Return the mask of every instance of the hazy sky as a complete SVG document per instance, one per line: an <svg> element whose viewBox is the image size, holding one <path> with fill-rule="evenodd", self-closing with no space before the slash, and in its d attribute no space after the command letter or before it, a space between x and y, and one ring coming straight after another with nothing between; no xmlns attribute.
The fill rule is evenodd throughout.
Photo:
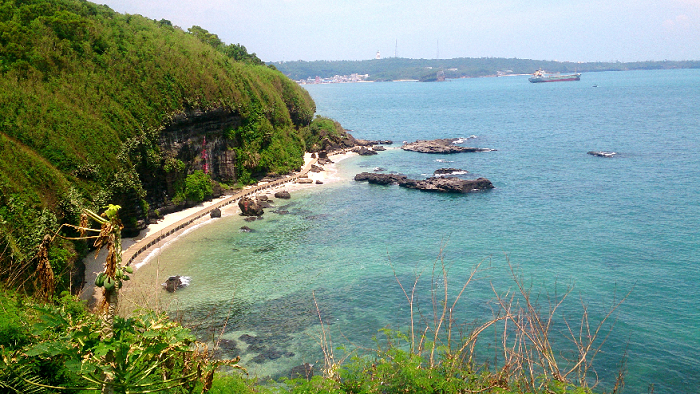
<svg viewBox="0 0 700 394"><path fill-rule="evenodd" d="M105 3L117 12L143 15L152 19L167 19L186 30L193 25L198 25L217 35L226 43L241 43L265 61L316 60L361 60L373 58L378 50L384 58L397 56L410 58L511 57L541 60L586 61L700 60L700 0L440 0L111 0Z"/></svg>

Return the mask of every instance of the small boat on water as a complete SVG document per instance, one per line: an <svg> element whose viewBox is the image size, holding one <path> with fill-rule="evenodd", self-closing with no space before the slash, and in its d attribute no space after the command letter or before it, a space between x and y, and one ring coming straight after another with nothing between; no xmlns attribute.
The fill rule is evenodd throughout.
<svg viewBox="0 0 700 394"><path fill-rule="evenodd" d="M569 74L563 75L559 73L547 73L540 69L539 69L528 79L530 83L550 82L573 81L579 81L581 74L579 73Z"/></svg>

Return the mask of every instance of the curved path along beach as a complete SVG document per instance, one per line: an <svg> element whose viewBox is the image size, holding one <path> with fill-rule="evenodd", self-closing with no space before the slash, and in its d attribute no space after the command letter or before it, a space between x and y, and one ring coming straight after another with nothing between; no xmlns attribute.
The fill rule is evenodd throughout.
<svg viewBox="0 0 700 394"><path fill-rule="evenodd" d="M251 188L243 190L216 203L208 206L167 227L156 233L149 235L133 244L122 253L122 262L129 266L138 256L147 251L163 239L190 225L199 219L209 214L215 209L220 209L228 205L236 202L242 198L252 195L264 190L278 187L284 184L296 181L297 179L306 175L310 170L312 165L316 163L318 159L310 159L299 173L268 183L257 185Z"/></svg>
<svg viewBox="0 0 700 394"><path fill-rule="evenodd" d="M311 168L318 160L307 154L305 158L305 164L301 171L292 175L270 182L257 185L240 191L217 201L205 203L201 206L168 215L168 217L181 217L183 213L190 212L187 216L164 226L152 225L141 234L142 238L123 239L122 263L128 265L134 265L138 261L146 259L150 251L162 245L163 241L180 233L190 226L199 222L215 209L222 209L236 202L244 197L250 196L265 190L277 188L286 184L294 182L308 174ZM106 253L103 249L97 257L93 252L85 258L85 283L79 298L87 301L91 307L97 304L101 297L100 292L95 292L94 282L97 274L102 271Z"/></svg>

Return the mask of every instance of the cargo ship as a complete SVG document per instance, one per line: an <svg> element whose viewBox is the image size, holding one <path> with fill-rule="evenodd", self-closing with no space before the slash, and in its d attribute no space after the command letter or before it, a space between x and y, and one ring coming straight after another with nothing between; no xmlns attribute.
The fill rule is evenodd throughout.
<svg viewBox="0 0 700 394"><path fill-rule="evenodd" d="M564 75L557 73L552 74L550 73L545 73L542 69L538 69L528 80L532 83L549 82L576 81L579 81L581 74L577 73Z"/></svg>

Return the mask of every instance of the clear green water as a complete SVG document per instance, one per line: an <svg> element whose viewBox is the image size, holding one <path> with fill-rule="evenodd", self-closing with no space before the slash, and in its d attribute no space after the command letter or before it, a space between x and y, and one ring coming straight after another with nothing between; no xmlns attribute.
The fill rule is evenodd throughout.
<svg viewBox="0 0 700 394"><path fill-rule="evenodd" d="M382 327L406 328L409 307L391 271L409 285L415 272L428 269L417 293L425 312L429 306L429 271L442 246L454 291L480 261L488 267L468 289L460 306L460 322L491 317L493 287L502 292L514 286L508 277L507 258L513 263L533 290L544 295L574 284L573 294L561 313L571 320L580 315L580 297L587 303L593 321L629 290L630 296L617 313L615 327L595 365L604 389L612 384L622 355L627 349L626 392L646 392L651 383L656 393L696 392L700 384L700 244L697 230L700 220L700 70L584 74L580 82L533 85L523 77L460 80L443 83L386 83L308 86L320 114L336 118L358 138L404 140L478 136L464 145L494 148L495 152L437 156L392 150L370 157L354 157L339 163L338 181L295 192L291 201L276 201L277 208L288 204L289 214L279 215L267 210L264 220L246 224L236 215L212 221L180 238L134 275L137 280L178 274L191 277L191 285L173 295L162 294L189 322L198 322L201 335L220 330L229 317L223 337L235 341L244 364L252 374L278 376L301 363L323 360L316 336L320 333L313 293L336 344L371 346L371 338ZM419 178L441 167L457 167L490 179L497 188L488 192L465 195L442 195L354 182L353 175L379 167ZM239 338L244 334L260 337L268 348L251 347ZM596 158L585 153L593 149L620 152L614 159ZM486 339L480 353L485 360L494 356ZM245 224L256 230L252 234L238 231Z"/></svg>

